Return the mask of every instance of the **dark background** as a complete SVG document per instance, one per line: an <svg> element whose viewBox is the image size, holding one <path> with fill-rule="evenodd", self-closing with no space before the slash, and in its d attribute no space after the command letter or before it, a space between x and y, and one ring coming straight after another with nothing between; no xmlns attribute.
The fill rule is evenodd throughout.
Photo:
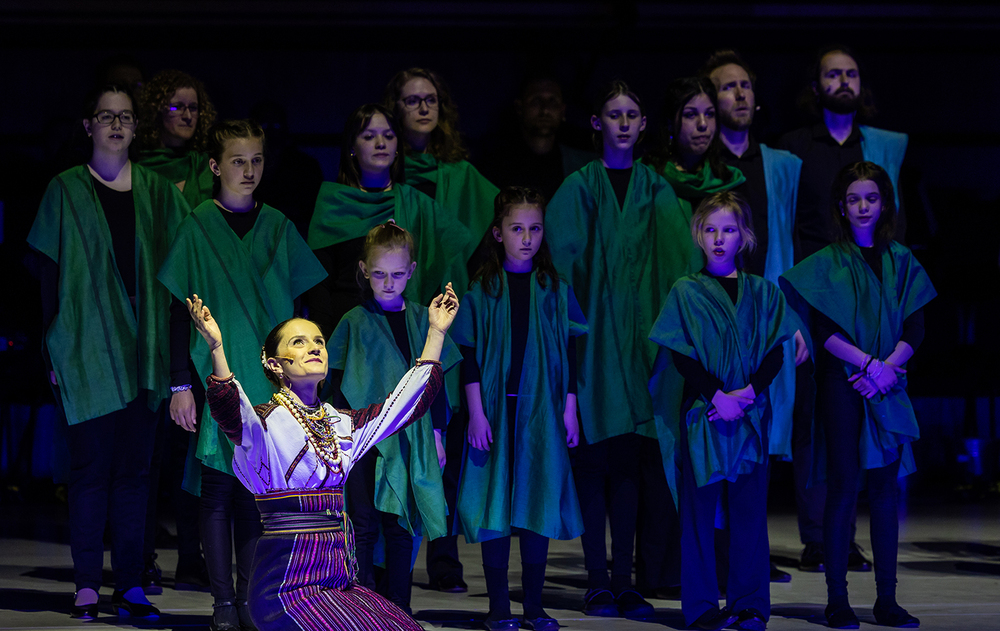
<svg viewBox="0 0 1000 631"><path fill-rule="evenodd" d="M860 4L585 2L363 2L184 0L168 2L5 0L0 9L0 259L6 277L0 307L0 413L4 478L48 476L46 432L35 429L38 406L51 399L40 360L38 291L24 242L46 182L64 167L81 127L78 112L101 61L125 53L137 59L147 79L164 68L178 68L201 78L221 118L245 117L254 103L266 97L285 105L296 144L319 161L327 180L336 178L340 131L348 114L361 103L379 100L389 78L400 69L418 65L439 71L450 85L474 164L479 163L497 137L512 130L512 102L524 73L542 68L562 80L568 108L567 137L585 141L591 101L603 81L622 77L643 98L654 137L666 82L692 73L717 48L737 48L758 73L756 135L766 141L808 121L794 104L816 50L829 42L851 45L861 62L863 84L873 89L880 113L874 125L911 135L901 185L909 221L908 241L933 278L940 295L928 308L927 339L910 366L911 392L924 436L915 446L920 470L911 486L929 497L981 498L994 485L997 471L998 311L1000 304L1000 177L1000 9L983 4L934 3ZM24 450L35 454L25 467Z"/></svg>

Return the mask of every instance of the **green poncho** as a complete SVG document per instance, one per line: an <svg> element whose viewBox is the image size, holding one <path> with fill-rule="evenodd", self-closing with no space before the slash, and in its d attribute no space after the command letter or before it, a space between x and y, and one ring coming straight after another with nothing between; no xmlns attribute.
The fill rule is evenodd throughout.
<svg viewBox="0 0 1000 631"><path fill-rule="evenodd" d="M737 302L735 306L719 282L702 271L678 281L668 296L664 307L650 335L650 339L663 346L700 362L705 369L724 383L723 391L728 392L746 386L768 352L794 335L796 328L794 320L787 317L785 299L776 285L758 276L739 273ZM767 444L763 442L771 416L768 391L758 393L754 404L744 409L745 416L737 422L709 421L707 415L711 403L700 395L683 419L687 428L687 447L698 487L724 480L734 481L738 475L749 473L755 464L764 464L768 458ZM669 436L660 436L661 444L671 440L674 448L663 451L673 454L672 465L664 467L676 502L680 460L675 450L680 447L680 415L663 418Z"/></svg>
<svg viewBox="0 0 1000 631"><path fill-rule="evenodd" d="M415 243L417 266L403 294L409 300L426 305L438 294L448 281L455 282L456 291L460 280L451 278L448 272L457 267L464 267L464 253L470 238L466 228L434 201L411 187L396 183L390 191L370 192L337 183L325 182L320 189L308 234L309 247L316 250L365 236L371 228L392 219L400 226L411 232Z"/></svg>
<svg viewBox="0 0 1000 631"><path fill-rule="evenodd" d="M668 181L682 204L687 206L686 210L690 216L693 212L693 208L706 196L734 188L745 182L745 178L739 169L729 166L725 166L729 173L729 181L723 181L714 175L707 160L699 171L691 173L678 170L676 164L672 162L667 163L660 174Z"/></svg>
<svg viewBox="0 0 1000 631"><path fill-rule="evenodd" d="M182 225L157 278L180 300L197 293L218 320L231 369L237 375L246 394L254 404L267 403L274 391L260 364L261 349L267 334L280 322L294 316L294 299L323 279L326 272L290 221L278 211L264 204L251 231L239 240L213 200L197 207ZM206 405L202 411L193 457L211 468L232 474L233 445L218 427ZM204 381L213 370L208 345L192 326L190 353L199 376ZM190 460L184 486L194 494L200 491L199 468Z"/></svg>
<svg viewBox="0 0 1000 631"><path fill-rule="evenodd" d="M86 164L64 171L50 182L26 242L59 265L59 310L44 337L52 363L68 423L75 424L123 409L144 390L149 392L148 406L155 411L169 393L169 293L154 279L176 231L189 209L178 190L166 180L139 165L131 163L132 193L136 215L136 302L134 311L115 262L111 234Z"/></svg>
<svg viewBox="0 0 1000 631"><path fill-rule="evenodd" d="M140 151L139 163L173 183L185 182L182 194L191 208L195 208L204 202L213 199L213 175L209 166L209 157L205 154L197 151L168 148Z"/></svg>
<svg viewBox="0 0 1000 631"><path fill-rule="evenodd" d="M398 524L414 535L433 539L447 535L447 508L431 419L429 413L400 432L378 442L375 487L375 506L380 511L399 515ZM351 407L357 409L385 400L409 368L395 341L392 331L379 304L372 300L346 313L327 343L331 369L344 370L341 391ZM405 301L405 316L410 355L414 359L420 356L429 326L427 308L410 301ZM448 371L462 360L459 349L447 336L441 358L443 370Z"/></svg>
<svg viewBox="0 0 1000 631"><path fill-rule="evenodd" d="M680 204L669 184L646 165L635 162L624 209L620 208L613 188L601 161L596 159L566 179L546 208L546 236L557 270L570 280L586 316L590 333L578 344L580 364L578 398L584 435L590 443L633 432L656 438L648 385L657 348L647 337L674 281L700 266L701 253L690 240L690 213ZM682 382L671 365L676 402L679 410Z"/></svg>
<svg viewBox="0 0 1000 631"><path fill-rule="evenodd" d="M585 334L588 328L571 289L563 282L556 288L543 288L535 281L530 284L529 323L517 400L514 453L510 453L506 387L511 361L509 291L505 272L504 290L499 297L489 296L477 282L465 297L451 332L457 343L474 348L481 373L480 387L484 412L490 423L493 439L490 451L476 450L466 444L457 503L460 532L472 543L510 535L512 527L524 528L553 539L574 539L584 531L569 459L563 417L567 392L569 337Z"/></svg>
<svg viewBox="0 0 1000 631"><path fill-rule="evenodd" d="M793 308L799 313L802 320L808 322L808 309L813 308L826 316L844 330L850 342L865 353L884 360L892 353L901 337L905 318L920 309L937 295L927 274L908 248L892 241L882 255L882 279L881 283L865 261L857 245L851 242L833 244L808 257L780 277L781 286ZM892 390L885 395L877 394L864 403L865 416L860 439L860 461L863 469L878 468L894 463L903 445L900 476L915 471L910 443L919 437L919 428L906 389L906 374L901 374ZM814 456L813 477L818 480L825 478L826 456L824 433L814 422L813 431ZM841 363L845 379L859 370L855 365L832 358ZM815 339L815 346L822 346L826 340Z"/></svg>

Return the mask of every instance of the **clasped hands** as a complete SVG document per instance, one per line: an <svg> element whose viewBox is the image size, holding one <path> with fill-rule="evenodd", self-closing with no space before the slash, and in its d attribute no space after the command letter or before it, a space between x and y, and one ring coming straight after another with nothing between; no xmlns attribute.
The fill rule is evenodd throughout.
<svg viewBox="0 0 1000 631"><path fill-rule="evenodd" d="M866 371L860 370L847 379L853 384L853 388L866 398L870 399L877 393L886 394L895 386L898 381L898 375L906 373L906 370L885 360L883 370L876 377L869 377Z"/></svg>
<svg viewBox="0 0 1000 631"><path fill-rule="evenodd" d="M721 390L717 390L711 401L712 404L708 411L708 420L713 421L717 420L734 421L743 417L745 408L754 403L756 396L752 384L727 393Z"/></svg>

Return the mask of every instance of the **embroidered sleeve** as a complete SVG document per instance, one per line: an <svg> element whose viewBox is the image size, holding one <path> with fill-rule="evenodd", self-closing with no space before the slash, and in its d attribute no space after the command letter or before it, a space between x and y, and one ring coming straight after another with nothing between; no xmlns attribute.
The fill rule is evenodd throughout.
<svg viewBox="0 0 1000 631"><path fill-rule="evenodd" d="M443 382L443 372L440 366L435 364L425 364L410 369L403 377L392 394L383 402L362 409L350 411L355 446L354 460L357 461L368 449L381 440L406 427L411 421L422 417L429 409Z"/></svg>
<svg viewBox="0 0 1000 631"><path fill-rule="evenodd" d="M234 377L224 380L218 380L210 375L206 380L207 387L206 396L212 417L218 424L220 428L233 443L239 447L242 443L242 433L243 433L240 395Z"/></svg>

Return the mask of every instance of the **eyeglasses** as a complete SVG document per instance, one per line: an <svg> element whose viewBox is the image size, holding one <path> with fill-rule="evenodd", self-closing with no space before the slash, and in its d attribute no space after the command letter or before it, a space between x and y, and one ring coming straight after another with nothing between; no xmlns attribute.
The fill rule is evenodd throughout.
<svg viewBox="0 0 1000 631"><path fill-rule="evenodd" d="M111 125L114 121L117 118L123 126L130 127L135 126L137 122L137 118L134 112L130 110L124 110L117 114L109 110L101 110L92 116L99 124L104 126Z"/></svg>
<svg viewBox="0 0 1000 631"><path fill-rule="evenodd" d="M172 114L179 114L183 110L187 110L192 115L197 115L199 112L199 107L197 103L188 104L180 102L169 103L164 110Z"/></svg>
<svg viewBox="0 0 1000 631"><path fill-rule="evenodd" d="M404 109L409 111L414 110L423 105L432 110L437 110L439 106L438 98L436 94L431 94L422 98L416 95L412 95L405 98L401 99Z"/></svg>

